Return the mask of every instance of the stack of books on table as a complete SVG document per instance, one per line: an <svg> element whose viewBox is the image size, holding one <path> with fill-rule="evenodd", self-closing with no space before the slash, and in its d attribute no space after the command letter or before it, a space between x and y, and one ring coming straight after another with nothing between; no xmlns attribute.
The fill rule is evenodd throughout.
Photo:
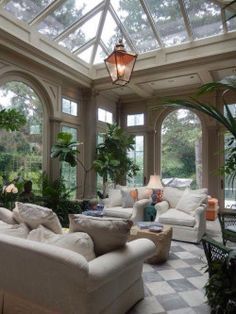
<svg viewBox="0 0 236 314"><path fill-rule="evenodd" d="M149 231L156 232L161 232L163 229L163 225L161 223L157 222L152 222L142 221L140 222L136 222L136 225L141 229L149 229Z"/></svg>

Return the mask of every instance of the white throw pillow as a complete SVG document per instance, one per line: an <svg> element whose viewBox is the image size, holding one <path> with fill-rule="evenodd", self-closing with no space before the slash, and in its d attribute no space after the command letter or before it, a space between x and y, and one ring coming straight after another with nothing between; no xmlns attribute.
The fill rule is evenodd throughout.
<svg viewBox="0 0 236 314"><path fill-rule="evenodd" d="M34 204L16 202L16 206L13 210L13 216L16 220L20 222L22 221L28 225L31 229L36 229L39 225L43 225L54 232L58 234L62 234L62 229L61 225L57 216L51 209L41 206Z"/></svg>
<svg viewBox="0 0 236 314"><path fill-rule="evenodd" d="M195 212L195 211L207 198L207 194L201 192L204 192L202 191L198 192L193 190L186 189L183 194L176 206L176 209L184 212L193 216L194 216Z"/></svg>
<svg viewBox="0 0 236 314"><path fill-rule="evenodd" d="M151 197L152 191L153 190L146 188L148 187L137 187L138 195L138 200L147 199L149 199Z"/></svg>
<svg viewBox="0 0 236 314"><path fill-rule="evenodd" d="M14 220L13 216L13 212L8 209L4 208L5 207L0 207L0 221L2 221L9 224L16 224L17 222L18 221Z"/></svg>
<svg viewBox="0 0 236 314"><path fill-rule="evenodd" d="M109 192L109 205L110 207L121 206L122 204L122 199L121 190L119 189L111 189Z"/></svg>
<svg viewBox="0 0 236 314"><path fill-rule="evenodd" d="M26 224L23 223L19 224L14 224L16 225L9 224L2 222L0 222L0 234L10 235L10 236L22 238L26 239L29 233L29 230Z"/></svg>
<svg viewBox="0 0 236 314"><path fill-rule="evenodd" d="M54 232L47 228L42 225L41 224L38 228L31 230L28 235L27 239L29 240L41 242L45 242L47 240L51 237L55 236L56 234Z"/></svg>
<svg viewBox="0 0 236 314"><path fill-rule="evenodd" d="M45 242L49 244L68 249L75 252L80 254L85 257L86 261L90 261L97 257L96 256L94 250L94 244L90 236L87 234L83 232L77 232L73 233L69 233L60 235L55 235L47 240Z"/></svg>
<svg viewBox="0 0 236 314"><path fill-rule="evenodd" d="M106 217L101 218L93 217L77 214L69 214L70 226L69 225L70 232L76 232L78 231L88 233L91 237L94 243L95 252L97 255L101 255L119 248L125 245L127 241L130 231L130 229L133 223L129 220L120 219L104 218Z"/></svg>
<svg viewBox="0 0 236 314"><path fill-rule="evenodd" d="M178 203L182 196L184 192L184 191L177 188L171 187L164 187L163 194L163 200L166 200L169 204L171 209L172 208L176 208L177 203Z"/></svg>

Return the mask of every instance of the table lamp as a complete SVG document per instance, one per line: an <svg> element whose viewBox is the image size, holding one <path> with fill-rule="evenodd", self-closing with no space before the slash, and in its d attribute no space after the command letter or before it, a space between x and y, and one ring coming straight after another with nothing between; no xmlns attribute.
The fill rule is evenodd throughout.
<svg viewBox="0 0 236 314"><path fill-rule="evenodd" d="M152 203L155 204L158 202L162 201L163 192L163 188L160 177L159 175L151 175L147 186L148 189L152 189L152 193L151 197L152 199Z"/></svg>

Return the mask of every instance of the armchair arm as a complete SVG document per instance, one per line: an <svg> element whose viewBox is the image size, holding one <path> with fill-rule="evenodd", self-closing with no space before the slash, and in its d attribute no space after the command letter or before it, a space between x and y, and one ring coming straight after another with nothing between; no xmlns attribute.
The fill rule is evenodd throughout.
<svg viewBox="0 0 236 314"><path fill-rule="evenodd" d="M202 205L198 207L195 211L194 217L195 215L196 223L195 228L200 229L205 233L206 229L206 206L207 205L203 204Z"/></svg>
<svg viewBox="0 0 236 314"><path fill-rule="evenodd" d="M104 283L115 280L119 280L119 277L122 272L127 271L128 268L132 269L135 265L140 264L141 267L144 260L153 255L155 251L155 244L151 240L143 238L128 242L125 246L117 250L115 250L100 256L93 260L89 262L89 281L88 288L91 292L104 285Z"/></svg>
<svg viewBox="0 0 236 314"><path fill-rule="evenodd" d="M166 201L162 201L160 202L155 205L156 213L156 217L158 217L169 209L169 203Z"/></svg>
<svg viewBox="0 0 236 314"><path fill-rule="evenodd" d="M143 200L136 201L134 205L133 206L133 212L131 218L130 218L133 222L142 221L144 220L144 208L151 203L149 199L141 199Z"/></svg>

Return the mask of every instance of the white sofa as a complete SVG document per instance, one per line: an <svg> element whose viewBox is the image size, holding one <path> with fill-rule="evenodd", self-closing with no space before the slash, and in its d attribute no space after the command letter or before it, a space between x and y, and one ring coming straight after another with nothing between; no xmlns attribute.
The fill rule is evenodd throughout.
<svg viewBox="0 0 236 314"><path fill-rule="evenodd" d="M140 239L128 243L122 248L108 253L98 257L89 262L81 255L65 249L51 246L47 244L40 243L1 234L0 243L0 313L13 314L19 313L30 314L56 314L95 314L100 313L123 314L137 302L144 297L142 274L143 261L154 253L155 246L150 240Z"/></svg>
<svg viewBox="0 0 236 314"><path fill-rule="evenodd" d="M0 207L0 313L11 314L21 313L26 314L95 314L103 313L110 314L123 314L127 311L138 301L144 297L142 274L143 261L155 253L155 246L153 242L147 239L140 239L126 243L130 227L130 221L95 218L81 215L70 215L70 232L63 234L59 223L55 214L49 209L30 204L18 204L18 209L13 213L6 209ZM81 230L75 228L86 228L91 232L91 236ZM17 224L16 219L22 221Z"/></svg>
<svg viewBox="0 0 236 314"><path fill-rule="evenodd" d="M103 200L104 206L103 212L104 216L128 219L132 220L134 222L143 221L144 217L144 208L150 204L151 200L150 195L150 191L145 187L132 188L124 187L118 187L118 188L110 190L109 197ZM129 191L133 189L137 190L137 200L130 203L128 202L124 202L122 198L122 191Z"/></svg>
<svg viewBox="0 0 236 314"><path fill-rule="evenodd" d="M181 190L176 188L170 187L164 187L163 200L155 205L156 213L156 218L155 220L165 225L170 225L173 229L173 239L188 242L199 243L202 237L206 231L206 211L207 189L193 190L185 189L187 190Z"/></svg>

